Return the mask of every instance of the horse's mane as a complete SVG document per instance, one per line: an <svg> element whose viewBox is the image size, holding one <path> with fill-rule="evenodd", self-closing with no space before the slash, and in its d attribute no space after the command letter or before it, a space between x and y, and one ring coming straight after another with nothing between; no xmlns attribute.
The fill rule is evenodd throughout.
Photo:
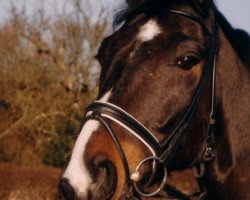
<svg viewBox="0 0 250 200"><path fill-rule="evenodd" d="M240 29L234 29L232 26L220 11L219 12L217 8L215 8L216 16L218 22L221 28L228 39L232 46L236 51L241 59L249 65L250 65L250 38L249 34L245 31ZM171 6L171 1L153 0L145 0L130 6L122 6L122 7L119 12L116 13L113 24L114 26L118 26L131 17L137 14L144 13L146 13L150 15L159 14L163 12ZM183 0L184 3L187 0Z"/></svg>
<svg viewBox="0 0 250 200"><path fill-rule="evenodd" d="M247 63L249 66L250 64L250 38L249 34L245 31L240 29L234 29L230 23L228 21L223 14L216 9L216 17L219 24L222 30L228 39L233 48L235 49L241 59Z"/></svg>

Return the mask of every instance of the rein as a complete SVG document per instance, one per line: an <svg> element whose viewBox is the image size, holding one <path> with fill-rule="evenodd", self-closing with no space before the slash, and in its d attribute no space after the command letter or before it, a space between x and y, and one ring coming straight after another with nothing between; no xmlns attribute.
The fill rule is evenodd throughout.
<svg viewBox="0 0 250 200"><path fill-rule="evenodd" d="M207 61L200 81L193 98L181 120L174 130L170 135L167 140L162 143L159 142L152 132L148 130L145 126L123 109L111 103L99 101L95 101L87 107L85 123L91 119L97 120L106 128L112 139L122 160L126 176L126 185L125 198L135 199L133 192L134 190L138 196L160 198L188 200L194 197L198 200L206 199L206 191L202 191L198 193L188 196L179 191L172 186L166 183L168 176L168 165L171 161L182 140L186 135L186 131L196 110L210 74L212 73L211 104L206 135L202 149L197 158L191 165L197 179L203 176L205 170L204 163L213 159L215 155L213 148L212 133L215 121L214 117L215 107L215 90L216 68L216 60L218 49L218 24L213 20L213 29L211 33L203 22L199 19L191 14L175 10L168 10L167 12L185 17L200 24L205 35L209 38L211 45ZM108 119L123 127L126 129L143 143L149 150L152 154L152 156L146 158L139 163L134 173L131 174L126 156L116 135L107 121ZM146 193L137 185L141 178L140 169L143 164L152 161L152 175L149 181L146 185L150 185L159 167L163 168L163 177L157 189L153 192ZM199 166L198 168L193 166ZM162 194L163 191L166 194Z"/></svg>

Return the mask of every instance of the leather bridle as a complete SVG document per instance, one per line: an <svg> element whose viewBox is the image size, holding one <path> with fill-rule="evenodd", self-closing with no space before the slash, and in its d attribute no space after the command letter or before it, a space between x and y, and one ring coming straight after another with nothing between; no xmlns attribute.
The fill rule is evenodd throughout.
<svg viewBox="0 0 250 200"><path fill-rule="evenodd" d="M165 182L168 177L168 166L172 159L183 138L186 136L186 131L196 110L207 82L212 72L211 95L211 109L209 115L207 129L203 146L201 151L197 158L192 165L194 167L195 177L201 177L204 173L204 163L213 159L215 155L213 151L212 134L213 128L215 121L214 117L215 103L215 86L216 64L216 60L218 48L218 23L213 19L213 29L211 33L203 22L195 16L181 11L173 10L167 10L167 12L185 17L198 23L202 28L205 35L209 40L211 46L209 52L208 58L203 71L202 76L192 100L181 120L166 141L160 143L151 131L150 131L141 123L121 108L111 103L99 101L95 101L87 107L85 120L84 123L91 119L97 120L105 127L112 138L122 160L126 176L126 186L127 190L125 193L126 198L136 199L133 194L134 190L137 196L160 198L172 198L184 200L187 200L195 197L200 200L205 198L206 194L204 190L189 197ZM107 120L110 120L126 129L143 143L152 154L152 156L147 157L139 163L135 172L131 174L125 153L116 135L109 124ZM147 193L137 186L137 182L141 179L140 168L144 163L152 161L152 176L148 184L149 186L160 166L163 168L163 178L156 191ZM195 166L200 166L198 170ZM166 194L162 194L163 191Z"/></svg>

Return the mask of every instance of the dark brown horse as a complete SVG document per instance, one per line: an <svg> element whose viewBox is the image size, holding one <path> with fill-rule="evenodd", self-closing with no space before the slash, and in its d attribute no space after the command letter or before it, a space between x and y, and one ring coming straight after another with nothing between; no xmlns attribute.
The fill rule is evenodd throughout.
<svg viewBox="0 0 250 200"><path fill-rule="evenodd" d="M212 0L129 0L127 8L121 11L117 16L115 22L120 28L104 40L99 50L97 57L102 67L100 81L100 89L98 99L87 108L84 123L72 153L71 158L62 175L60 186L61 199L158 199L156 198L231 200L246 200L250 199L249 187L250 183L250 137L249 133L250 127L249 103L250 99L250 74L249 70L250 38L245 32L233 29L227 21L216 8ZM193 169L194 175L181 179L189 181L195 175L200 186L200 192L190 196L170 185L167 178L174 172L181 176L184 169Z"/></svg>

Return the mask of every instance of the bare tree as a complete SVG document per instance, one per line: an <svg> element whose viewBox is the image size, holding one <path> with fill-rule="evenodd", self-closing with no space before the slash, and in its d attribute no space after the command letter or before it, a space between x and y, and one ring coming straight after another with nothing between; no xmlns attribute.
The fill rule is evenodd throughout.
<svg viewBox="0 0 250 200"><path fill-rule="evenodd" d="M39 7L36 11L36 15L28 15L24 6L20 11L13 4L11 10L11 17L0 30L0 90L1 94L0 99L0 160L5 161L13 161L22 164L30 165L43 163L56 166L60 166L65 158L79 126L83 113L84 107L95 97L97 89L96 74L91 73L96 70L97 64L94 57L100 42L106 33L109 26L108 13L99 2L98 6L98 10L94 10L95 6L88 1L72 0L65 7L70 7L72 11L68 12L66 8L63 12L55 14L53 18L47 15L43 7Z"/></svg>

